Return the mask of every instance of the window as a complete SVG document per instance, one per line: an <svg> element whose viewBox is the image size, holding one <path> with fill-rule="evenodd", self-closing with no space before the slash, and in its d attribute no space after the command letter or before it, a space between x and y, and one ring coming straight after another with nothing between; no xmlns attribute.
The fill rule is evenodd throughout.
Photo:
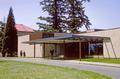
<svg viewBox="0 0 120 79"><path fill-rule="evenodd" d="M90 54L93 55L103 55L103 42L99 42L95 43L90 43L89 47L90 51Z"/></svg>

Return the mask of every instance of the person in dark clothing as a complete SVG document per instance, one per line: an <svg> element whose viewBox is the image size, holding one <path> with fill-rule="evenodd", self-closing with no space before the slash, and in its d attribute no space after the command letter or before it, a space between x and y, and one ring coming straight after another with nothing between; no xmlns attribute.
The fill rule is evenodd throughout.
<svg viewBox="0 0 120 79"><path fill-rule="evenodd" d="M25 58L26 56L26 54L24 50L23 55Z"/></svg>
<svg viewBox="0 0 120 79"><path fill-rule="evenodd" d="M22 49L20 52L20 56L22 57Z"/></svg>

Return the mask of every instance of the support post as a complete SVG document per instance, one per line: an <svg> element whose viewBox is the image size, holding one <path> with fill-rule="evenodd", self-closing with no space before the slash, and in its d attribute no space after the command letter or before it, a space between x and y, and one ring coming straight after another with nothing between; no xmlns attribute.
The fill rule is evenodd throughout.
<svg viewBox="0 0 120 79"><path fill-rule="evenodd" d="M34 42L34 57L35 59L36 51L36 46Z"/></svg>
<svg viewBox="0 0 120 79"><path fill-rule="evenodd" d="M88 41L88 45L89 49L88 48L89 52L89 58L91 54L90 49L90 41Z"/></svg>
<svg viewBox="0 0 120 79"><path fill-rule="evenodd" d="M64 42L64 59L66 59L66 54L65 56L66 52L66 45L65 40L63 40Z"/></svg>
<svg viewBox="0 0 120 79"><path fill-rule="evenodd" d="M105 45L108 55L108 56L110 60L110 55L106 42L105 43L104 41Z"/></svg>
<svg viewBox="0 0 120 79"><path fill-rule="evenodd" d="M112 41L110 39L111 46L115 57L117 60L117 56L114 49Z"/></svg>
<svg viewBox="0 0 120 79"><path fill-rule="evenodd" d="M45 43L43 43L43 58L45 58Z"/></svg>
<svg viewBox="0 0 120 79"><path fill-rule="evenodd" d="M82 57L81 54L81 41L79 41L79 54L80 62Z"/></svg>
<svg viewBox="0 0 120 79"><path fill-rule="evenodd" d="M56 57L57 55L57 44L55 44L55 51L54 52Z"/></svg>

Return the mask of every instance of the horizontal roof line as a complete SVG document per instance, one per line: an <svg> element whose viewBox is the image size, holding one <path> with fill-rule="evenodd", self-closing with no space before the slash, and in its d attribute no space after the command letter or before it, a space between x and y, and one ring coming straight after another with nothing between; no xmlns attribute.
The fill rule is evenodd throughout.
<svg viewBox="0 0 120 79"><path fill-rule="evenodd" d="M67 36L62 36L58 37L60 36L54 37L46 38L34 40L23 42L24 43L29 43L27 44L32 43L48 43L46 42L56 43L62 40L68 40L68 41L72 42L72 41L75 42L75 40L78 42L77 40L83 41L84 40L91 41L95 41L107 39L111 39L109 37L105 37L93 36L87 36L83 35L85 36L81 35L65 35ZM63 42L64 42L65 41L63 41ZM70 40L71 40L71 41L70 41Z"/></svg>

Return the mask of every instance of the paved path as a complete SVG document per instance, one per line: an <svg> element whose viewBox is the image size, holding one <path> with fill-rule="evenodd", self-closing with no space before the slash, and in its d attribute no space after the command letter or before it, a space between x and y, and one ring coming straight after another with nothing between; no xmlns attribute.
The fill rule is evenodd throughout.
<svg viewBox="0 0 120 79"><path fill-rule="evenodd" d="M76 63L72 62L68 62L67 60L51 60L38 58L33 59L35 58L0 58L0 59L11 60L20 61L27 62L31 62L41 64L53 65L58 66L67 67L74 68L82 70L94 71L95 72L109 76L113 78L114 79L120 79L120 68L113 67L101 66L83 64Z"/></svg>

